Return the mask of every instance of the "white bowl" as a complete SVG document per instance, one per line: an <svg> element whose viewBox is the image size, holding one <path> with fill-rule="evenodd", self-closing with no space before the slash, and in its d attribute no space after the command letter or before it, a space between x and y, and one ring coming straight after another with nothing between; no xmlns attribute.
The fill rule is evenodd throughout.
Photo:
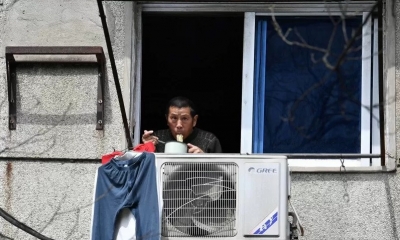
<svg viewBox="0 0 400 240"><path fill-rule="evenodd" d="M167 142L165 145L164 153L187 153L187 145L184 143L176 141L169 141L171 142Z"/></svg>

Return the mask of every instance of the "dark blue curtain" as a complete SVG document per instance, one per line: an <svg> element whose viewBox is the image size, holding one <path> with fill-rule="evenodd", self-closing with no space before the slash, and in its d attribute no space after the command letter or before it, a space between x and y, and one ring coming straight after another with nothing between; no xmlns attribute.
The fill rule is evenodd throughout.
<svg viewBox="0 0 400 240"><path fill-rule="evenodd" d="M266 71L267 37L267 21L259 21L256 23L255 46L254 76L253 107L253 142L252 147L253 149L253 153L263 153L264 137L264 119L265 97L265 75Z"/></svg>
<svg viewBox="0 0 400 240"><path fill-rule="evenodd" d="M273 27L271 19L267 17L256 18L256 34L254 94L253 151L268 153L360 153L360 145L361 53L361 49L347 54L345 59L337 70L333 71L326 66L322 60L324 53L310 48L286 44ZM323 49L330 48L328 60L331 65L335 65L346 44L346 36L349 40L353 31L361 25L361 18L346 19L346 35L344 35L339 18L323 17L282 17L276 19L285 34L289 28L293 29L288 36L289 41L305 42L309 45ZM361 37L355 43L353 47L361 47ZM339 23L335 29L335 22Z"/></svg>

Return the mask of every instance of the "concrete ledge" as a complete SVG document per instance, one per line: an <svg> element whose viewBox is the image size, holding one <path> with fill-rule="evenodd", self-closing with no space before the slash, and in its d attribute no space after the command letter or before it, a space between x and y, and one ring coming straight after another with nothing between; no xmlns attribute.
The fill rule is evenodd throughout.
<svg viewBox="0 0 400 240"><path fill-rule="evenodd" d="M290 171L294 173L346 173L369 173L396 172L397 169L390 169L384 166L380 166L360 167L356 167L354 166L348 167L347 166L345 172L342 168L342 172L339 167L302 167L296 166L294 167L289 167Z"/></svg>

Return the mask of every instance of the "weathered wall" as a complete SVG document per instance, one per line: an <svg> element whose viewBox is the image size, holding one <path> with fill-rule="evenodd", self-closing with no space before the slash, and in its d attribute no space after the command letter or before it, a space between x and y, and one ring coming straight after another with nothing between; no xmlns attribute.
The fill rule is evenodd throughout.
<svg viewBox="0 0 400 240"><path fill-rule="evenodd" d="M31 227L54 239L88 239L90 230L91 206L95 173L100 163L97 159L103 154L112 150L125 148L125 138L117 95L97 3L93 0L39 1L22 1L0 0L0 163L0 207ZM106 56L107 73L104 92L105 108L105 126L103 131L96 130L97 68L86 64L42 64L33 63L19 65L17 69L17 129L12 131L8 130L8 104L5 53L5 46L102 46ZM130 23L125 18L132 9L132 2L106 2L104 6L122 91L126 92L130 67ZM36 239L0 218L0 239ZM41 159L37 161L17 161L18 157L27 157ZM57 158L75 159L75 162L56 162ZM130 106L127 98L125 105ZM45 55L42 61L49 58ZM73 58L68 55L67 60Z"/></svg>
<svg viewBox="0 0 400 240"><path fill-rule="evenodd" d="M322 239L343 240L376 240L380 239L391 240L395 240L399 239L400 220L400 210L399 197L400 191L399 182L400 184L399 174L393 173L382 173L378 174L294 174L292 180L292 193L293 203L295 208L299 214L305 229L305 237L299 239L316 240Z"/></svg>
<svg viewBox="0 0 400 240"><path fill-rule="evenodd" d="M96 1L67 0L63 1L14 1L0 0L0 158L0 207L8 211L18 219L45 235L55 239L88 239L90 232L91 210L95 173L100 164L92 160L109 151L111 147L120 148L124 145L122 122L109 61L107 59L108 75L106 87L105 131L95 131L95 124L97 84L96 69L87 66L69 67L64 65L46 66L35 64L27 64L17 69L20 102L18 106L18 117L17 131L8 131L8 107L4 52L5 46L96 45L102 46L108 56ZM400 178L398 173L343 174L329 174L317 173L313 174L296 173L292 174L292 201L305 228L306 236L300 239L314 240L333 239L375 240L379 239L392 240L399 239L400 223ZM125 81L128 74L130 52L127 45L131 38L125 34L129 31L125 16L131 6L127 3L117 2L107 2L105 6L118 70L124 91L128 86ZM0 218L0 239L36 239ZM47 160L36 161L18 160L26 155L39 158L72 158L75 162ZM393 37L392 41L400 42L400 18L396 18L395 31L387 35ZM397 80L400 76L399 63L388 65ZM400 112L398 103L395 112L390 113L398 130L399 125L396 117ZM387 51L395 54L395 59L400 59L400 51L397 46L395 50L387 49ZM396 91L400 90L399 81L396 81ZM9 162L6 157L17 157ZM2 152L5 147L12 148L8 151ZM399 6L395 8L399 17ZM395 151L400 152L398 144Z"/></svg>
<svg viewBox="0 0 400 240"><path fill-rule="evenodd" d="M108 58L107 48L96 1L6 1L0 6L1 12L0 58L3 66L0 70L1 83L0 102L0 112L1 118L0 131L1 135L0 146L10 149L4 152L0 151L0 156L25 156L36 157L90 159L99 158L103 153L111 151L112 147L120 149L124 146L122 120L110 63L107 59L107 72L104 96L105 100L104 131L96 130L97 94L97 67L88 65L42 64L29 63L17 66L17 130L8 131L8 107L6 77L4 60L6 46L102 46ZM104 4L108 22L111 39L113 43L113 51L122 88L130 87L123 84L126 79L125 71L129 71L130 65L124 60L127 54L130 58L129 46L126 50L124 11L126 3L115 2ZM67 60L72 58L76 56L67 56Z"/></svg>
<svg viewBox="0 0 400 240"><path fill-rule="evenodd" d="M399 239L400 219L400 182L399 175L394 173L374 174L292 174L292 202L296 209L305 228L306 237L301 239L314 240L326 239L345 240L374 240L378 239L393 240ZM99 164L83 163L69 163L13 161L12 163L0 162L0 176L1 207L11 213L18 219L44 234L55 239L89 239L93 190L95 173ZM0 233L15 239L36 239L7 223L0 219ZM347 192L348 198L344 197Z"/></svg>
<svg viewBox="0 0 400 240"><path fill-rule="evenodd" d="M37 231L53 239L89 239L92 208L92 202L94 182L94 177L99 164L91 163L81 164L83 163L37 162L18 161L6 162L2 161L0 164L0 191L1 195L0 202L0 207L10 213L20 221L26 224ZM4 220L0 218L0 232L3 236L0 235L0 239L6 239L4 235L13 239L38 239L20 230Z"/></svg>

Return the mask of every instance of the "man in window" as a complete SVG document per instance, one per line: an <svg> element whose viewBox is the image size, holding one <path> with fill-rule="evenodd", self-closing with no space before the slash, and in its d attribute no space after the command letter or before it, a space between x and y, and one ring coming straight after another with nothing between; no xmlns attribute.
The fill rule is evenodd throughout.
<svg viewBox="0 0 400 240"><path fill-rule="evenodd" d="M156 152L164 152L165 144L158 141L164 142L175 141L182 141L187 144L188 149L188 153L221 153L222 151L220 143L217 137L212 133L199 129L195 127L198 119L196 109L192 101L184 97L175 97L168 102L165 114L169 129L155 131L151 130L145 130L142 139L143 143L152 142L156 147Z"/></svg>

